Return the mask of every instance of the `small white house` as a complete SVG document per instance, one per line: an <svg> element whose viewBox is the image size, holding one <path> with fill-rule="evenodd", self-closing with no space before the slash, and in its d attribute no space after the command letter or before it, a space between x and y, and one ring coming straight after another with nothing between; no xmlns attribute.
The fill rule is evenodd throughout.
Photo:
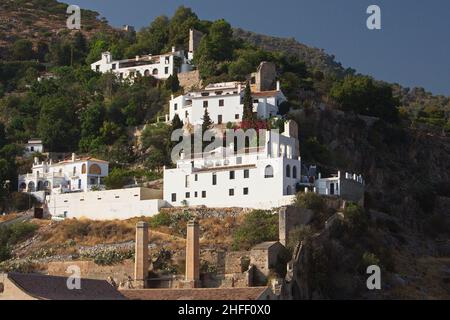
<svg viewBox="0 0 450 320"><path fill-rule="evenodd" d="M43 153L44 151L44 147L41 139L30 139L25 146L25 150L24 154L25 156L29 156L33 154L34 153Z"/></svg>
<svg viewBox="0 0 450 320"><path fill-rule="evenodd" d="M49 212L54 219L78 218L86 218L94 220L111 220L116 219L125 220L133 217L146 216L151 216L157 214L161 207L165 206L165 201L160 199L161 193L150 189L137 187L137 188L97 191L86 192L66 193L59 194L55 193L47 197L46 204Z"/></svg>
<svg viewBox="0 0 450 320"><path fill-rule="evenodd" d="M194 125L202 125L206 107L210 117L215 124L221 124L241 122L243 114L243 101L245 88L245 84L238 82L226 82L207 85L203 90L191 92L177 97L171 97L169 109L169 121L172 121L176 113L183 123L188 123ZM264 91L252 91L253 103L253 111L257 113L259 119L266 119L279 114L279 107L286 99L280 88L280 84L278 81L276 90Z"/></svg>
<svg viewBox="0 0 450 320"><path fill-rule="evenodd" d="M285 123L284 133L278 134L267 131L265 136L264 143L260 143L260 147L245 149L235 153L233 144L227 148L222 147L211 152L180 159L176 164L176 169L164 169L164 199L170 206L193 206L204 205L210 207L237 207L267 209L283 206L291 203L296 192L297 185L300 181L301 160L299 154L297 125L292 121Z"/></svg>
<svg viewBox="0 0 450 320"><path fill-rule="evenodd" d="M46 161L40 162L35 158L32 168L32 172L24 175L19 175L18 180L19 191L24 192L33 192L44 191L48 193L55 192L60 193L78 191L88 191L94 187L98 188L102 188L103 184L103 179L108 175L109 167L108 162L90 157L78 157L73 153L71 158L54 164L51 160L47 162Z"/></svg>
<svg viewBox="0 0 450 320"><path fill-rule="evenodd" d="M172 52L160 55L154 55L137 56L133 59L113 60L112 54L109 52L102 53L102 59L90 65L93 71L104 73L111 72L117 75L119 79L128 79L132 80L139 76L145 77L148 76L153 76L154 78L164 80L177 73L191 71L192 69L191 61L187 59L184 51L177 51L173 47Z"/></svg>
<svg viewBox="0 0 450 320"><path fill-rule="evenodd" d="M364 199L364 195L365 185L362 175L351 174L346 172L343 176L339 170L338 174L331 176L332 177L323 178L319 172L318 177L314 182L314 186L317 192L322 195L333 195L338 196L345 200L352 201L358 203L363 203Z"/></svg>

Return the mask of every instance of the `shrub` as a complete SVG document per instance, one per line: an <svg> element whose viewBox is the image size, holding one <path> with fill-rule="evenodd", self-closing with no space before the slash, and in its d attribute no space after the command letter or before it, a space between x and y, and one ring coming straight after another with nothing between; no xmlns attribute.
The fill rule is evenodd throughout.
<svg viewBox="0 0 450 320"><path fill-rule="evenodd" d="M349 230L355 233L359 234L363 233L367 231L368 225L368 217L365 211L360 207L354 204L351 204L344 209L344 219L345 223Z"/></svg>
<svg viewBox="0 0 450 320"><path fill-rule="evenodd" d="M233 242L232 246L234 250L247 250L259 243L266 241L274 241L278 239L278 216L267 211L259 210L255 210L245 215L245 216L240 227L238 227L233 236Z"/></svg>
<svg viewBox="0 0 450 320"><path fill-rule="evenodd" d="M313 231L311 227L307 225L302 225L296 227L289 232L289 240L287 246L288 249L292 252L293 252L296 246L299 242L304 241L308 239L310 239L313 234Z"/></svg>
<svg viewBox="0 0 450 320"><path fill-rule="evenodd" d="M13 192L11 195L10 200L10 204L9 206L10 210L19 211L25 211L29 209L33 206L38 202L34 196L27 194L19 192Z"/></svg>
<svg viewBox="0 0 450 320"><path fill-rule="evenodd" d="M26 222L22 222L24 223L16 223L10 226L9 225L10 233L10 234L8 242L12 245L24 240L32 236L38 228L38 226L32 223Z"/></svg>
<svg viewBox="0 0 450 320"><path fill-rule="evenodd" d="M65 225L63 233L65 238L68 239L80 238L84 237L88 235L90 231L90 227L89 222L76 220L75 219L70 221Z"/></svg>
<svg viewBox="0 0 450 320"><path fill-rule="evenodd" d="M309 193L299 193L296 195L295 204L297 207L302 208L310 209L316 213L321 212L325 210L325 203L322 197L319 195L315 193L307 192Z"/></svg>
<svg viewBox="0 0 450 320"><path fill-rule="evenodd" d="M360 263L359 270L361 273L365 273L368 267L372 265L375 265L380 266L380 260L375 254L368 252L366 252L362 255Z"/></svg>
<svg viewBox="0 0 450 320"><path fill-rule="evenodd" d="M120 251L115 249L110 250L105 250L95 251L94 253L90 253L82 254L82 257L92 258L95 264L103 266L119 264L125 260L134 258L134 250L125 250Z"/></svg>
<svg viewBox="0 0 450 320"><path fill-rule="evenodd" d="M162 226L170 226L172 221L171 216L169 213L165 212L161 212L151 218L150 225L152 228L156 228Z"/></svg>

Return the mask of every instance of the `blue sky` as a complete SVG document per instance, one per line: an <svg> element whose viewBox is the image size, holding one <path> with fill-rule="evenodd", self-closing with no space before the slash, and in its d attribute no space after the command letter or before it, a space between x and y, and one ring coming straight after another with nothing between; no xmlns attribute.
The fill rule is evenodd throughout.
<svg viewBox="0 0 450 320"><path fill-rule="evenodd" d="M171 16L179 5L191 7L201 19L212 20L223 18L230 22L233 26L264 34L285 37L293 37L304 44L324 49L327 53L335 55L337 60L347 67L352 67L361 73L371 75L377 79L399 83L407 87L420 86L436 94L450 95L450 1L446 0L317 0L278 0L274 1L256 0L229 0L225 1L203 0L69 0L73 4L97 11L114 26L129 24L138 28L148 25L155 17L163 14ZM382 29L373 31L366 29L366 8L373 4L380 6L382 15Z"/></svg>

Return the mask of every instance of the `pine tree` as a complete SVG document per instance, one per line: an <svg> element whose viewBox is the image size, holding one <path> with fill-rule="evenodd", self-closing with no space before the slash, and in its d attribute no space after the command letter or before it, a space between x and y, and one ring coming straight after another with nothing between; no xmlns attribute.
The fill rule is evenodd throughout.
<svg viewBox="0 0 450 320"><path fill-rule="evenodd" d="M209 115L208 109L206 108L203 109L205 110L204 113L202 127L202 133L203 133L211 127L213 123Z"/></svg>
<svg viewBox="0 0 450 320"><path fill-rule="evenodd" d="M255 115L253 112L253 100L251 94L251 90L249 82L247 82L246 87L244 92L243 103L243 116L242 120L246 122L253 122L256 120Z"/></svg>
<svg viewBox="0 0 450 320"><path fill-rule="evenodd" d="M181 129L183 126L183 124L181 120L178 115L179 114L175 114L174 118L173 119L171 125L171 129L173 133L174 130Z"/></svg>

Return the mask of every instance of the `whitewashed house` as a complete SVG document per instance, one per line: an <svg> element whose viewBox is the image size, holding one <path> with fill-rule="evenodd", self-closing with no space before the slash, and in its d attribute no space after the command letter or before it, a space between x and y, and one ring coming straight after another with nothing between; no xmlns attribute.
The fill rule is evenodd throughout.
<svg viewBox="0 0 450 320"><path fill-rule="evenodd" d="M42 153L44 152L44 148L43 143L41 139L34 138L29 140L28 141L26 145L25 143L25 148L24 154L25 156L29 156L33 154L34 153Z"/></svg>
<svg viewBox="0 0 450 320"><path fill-rule="evenodd" d="M233 144L227 148L221 147L212 152L196 155L178 160L175 169L164 169L164 199L170 206L193 206L204 205L210 207L237 207L267 209L289 204L292 202L297 186L301 179L300 171L301 161L299 154L298 131L296 123L292 121L288 121L282 134L274 133L267 131L263 141L258 148L248 148L235 153Z"/></svg>
<svg viewBox="0 0 450 320"><path fill-rule="evenodd" d="M221 124L241 122L243 114L243 101L245 88L245 84L240 82L226 82L224 83L216 83L206 86L203 90L190 92L171 99L169 109L169 121L172 121L176 113L183 123L188 123L194 125L202 125L205 109L206 107L210 117L215 124ZM278 114L281 103L285 102L286 98L280 88L280 83L278 82L275 90L261 91L252 91L253 103L253 111L257 113L258 118L263 119L267 119Z"/></svg>
<svg viewBox="0 0 450 320"><path fill-rule="evenodd" d="M133 59L113 60L112 54L109 52L102 53L101 60L91 64L91 69L97 72L104 73L111 72L117 75L119 79L128 79L132 80L139 76L145 77L148 76L152 76L157 79L165 80L170 76L179 73L191 71L192 69L191 61L186 56L184 50L177 51L172 47L172 52L159 55L153 55L137 56Z"/></svg>
<svg viewBox="0 0 450 320"><path fill-rule="evenodd" d="M358 203L363 203L364 199L365 182L361 175L346 173L343 176L339 170L338 173L329 177L323 178L319 172L318 177L314 182L314 187L317 193L324 195L336 196L340 197L345 200L352 201Z"/></svg>
<svg viewBox="0 0 450 320"><path fill-rule="evenodd" d="M100 189L103 185L103 178L108 175L109 167L108 162L90 157L78 157L73 153L71 159L66 160L59 162L53 164L51 160L41 162L35 157L31 173L19 175L18 181L19 191L26 192L35 192L44 191L48 193L55 192L60 193L78 191L87 191L95 187Z"/></svg>

